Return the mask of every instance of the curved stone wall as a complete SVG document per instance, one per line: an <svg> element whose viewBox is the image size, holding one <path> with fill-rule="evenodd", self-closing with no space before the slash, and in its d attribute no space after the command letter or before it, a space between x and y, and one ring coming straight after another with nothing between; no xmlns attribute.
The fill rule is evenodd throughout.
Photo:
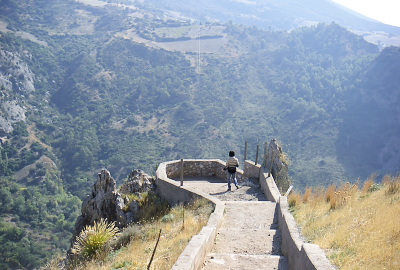
<svg viewBox="0 0 400 270"><path fill-rule="evenodd" d="M223 218L225 207L224 203L206 194L192 190L184 186L180 186L180 182L170 178L180 178L181 160L166 162L160 164L156 172L156 180L157 192L172 205L189 202L197 198L206 198L214 204L214 211L210 216L207 224L197 235L193 237L174 265L173 270L194 270L201 269L203 264L205 255L211 250L216 236L217 231L221 224ZM220 160L184 160L184 176L218 176L217 171L221 171L224 166L224 162ZM206 168L211 171L206 172Z"/></svg>

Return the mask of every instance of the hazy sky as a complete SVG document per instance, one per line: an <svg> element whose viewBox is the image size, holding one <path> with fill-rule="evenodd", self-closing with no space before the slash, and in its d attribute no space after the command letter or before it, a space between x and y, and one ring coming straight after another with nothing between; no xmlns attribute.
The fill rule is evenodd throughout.
<svg viewBox="0 0 400 270"><path fill-rule="evenodd" d="M400 27L400 0L331 0L333 1L347 7L373 19L380 21L387 24L398 26Z"/></svg>

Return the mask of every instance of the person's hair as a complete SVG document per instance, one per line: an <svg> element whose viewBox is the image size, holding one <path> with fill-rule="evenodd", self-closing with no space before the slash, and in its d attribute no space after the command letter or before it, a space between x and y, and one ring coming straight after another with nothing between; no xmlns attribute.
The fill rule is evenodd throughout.
<svg viewBox="0 0 400 270"><path fill-rule="evenodd" d="M235 152L234 151L230 151L229 154L230 157L234 157L235 156Z"/></svg>

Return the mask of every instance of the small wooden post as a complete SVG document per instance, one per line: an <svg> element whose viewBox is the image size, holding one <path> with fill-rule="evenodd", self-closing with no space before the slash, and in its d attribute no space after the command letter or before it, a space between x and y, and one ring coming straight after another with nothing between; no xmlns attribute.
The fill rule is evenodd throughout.
<svg viewBox="0 0 400 270"><path fill-rule="evenodd" d="M183 222L182 223L182 230L186 229L185 228L185 209L182 204L182 210L183 208L182 212L183 210L182 218Z"/></svg>
<svg viewBox="0 0 400 270"><path fill-rule="evenodd" d="M181 159L180 166L180 186L183 186L183 171L184 173L183 166L183 159Z"/></svg>
<svg viewBox="0 0 400 270"><path fill-rule="evenodd" d="M271 153L270 165L269 172L269 177L273 176L272 175L272 166L273 160L274 150L272 150Z"/></svg>
<svg viewBox="0 0 400 270"><path fill-rule="evenodd" d="M266 161L268 150L268 142L265 142L264 145L264 149L263 164L261 165L266 166L267 164L267 159Z"/></svg>
<svg viewBox="0 0 400 270"><path fill-rule="evenodd" d="M160 229L157 241L154 249L152 253L152 255L149 263L147 267L147 270L149 270L151 265L154 258L155 253L158 246L161 235L162 229Z"/></svg>
<svg viewBox="0 0 400 270"><path fill-rule="evenodd" d="M256 152L255 165L259 164L258 163L259 149L259 145L258 143Z"/></svg>

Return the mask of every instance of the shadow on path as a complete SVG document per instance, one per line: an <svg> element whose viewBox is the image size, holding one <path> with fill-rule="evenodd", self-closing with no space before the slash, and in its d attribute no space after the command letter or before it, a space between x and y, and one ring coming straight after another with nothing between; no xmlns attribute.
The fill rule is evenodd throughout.
<svg viewBox="0 0 400 270"><path fill-rule="evenodd" d="M232 191L227 191L229 190L221 192L215 193L210 193L210 195L215 196L226 194L227 193Z"/></svg>

